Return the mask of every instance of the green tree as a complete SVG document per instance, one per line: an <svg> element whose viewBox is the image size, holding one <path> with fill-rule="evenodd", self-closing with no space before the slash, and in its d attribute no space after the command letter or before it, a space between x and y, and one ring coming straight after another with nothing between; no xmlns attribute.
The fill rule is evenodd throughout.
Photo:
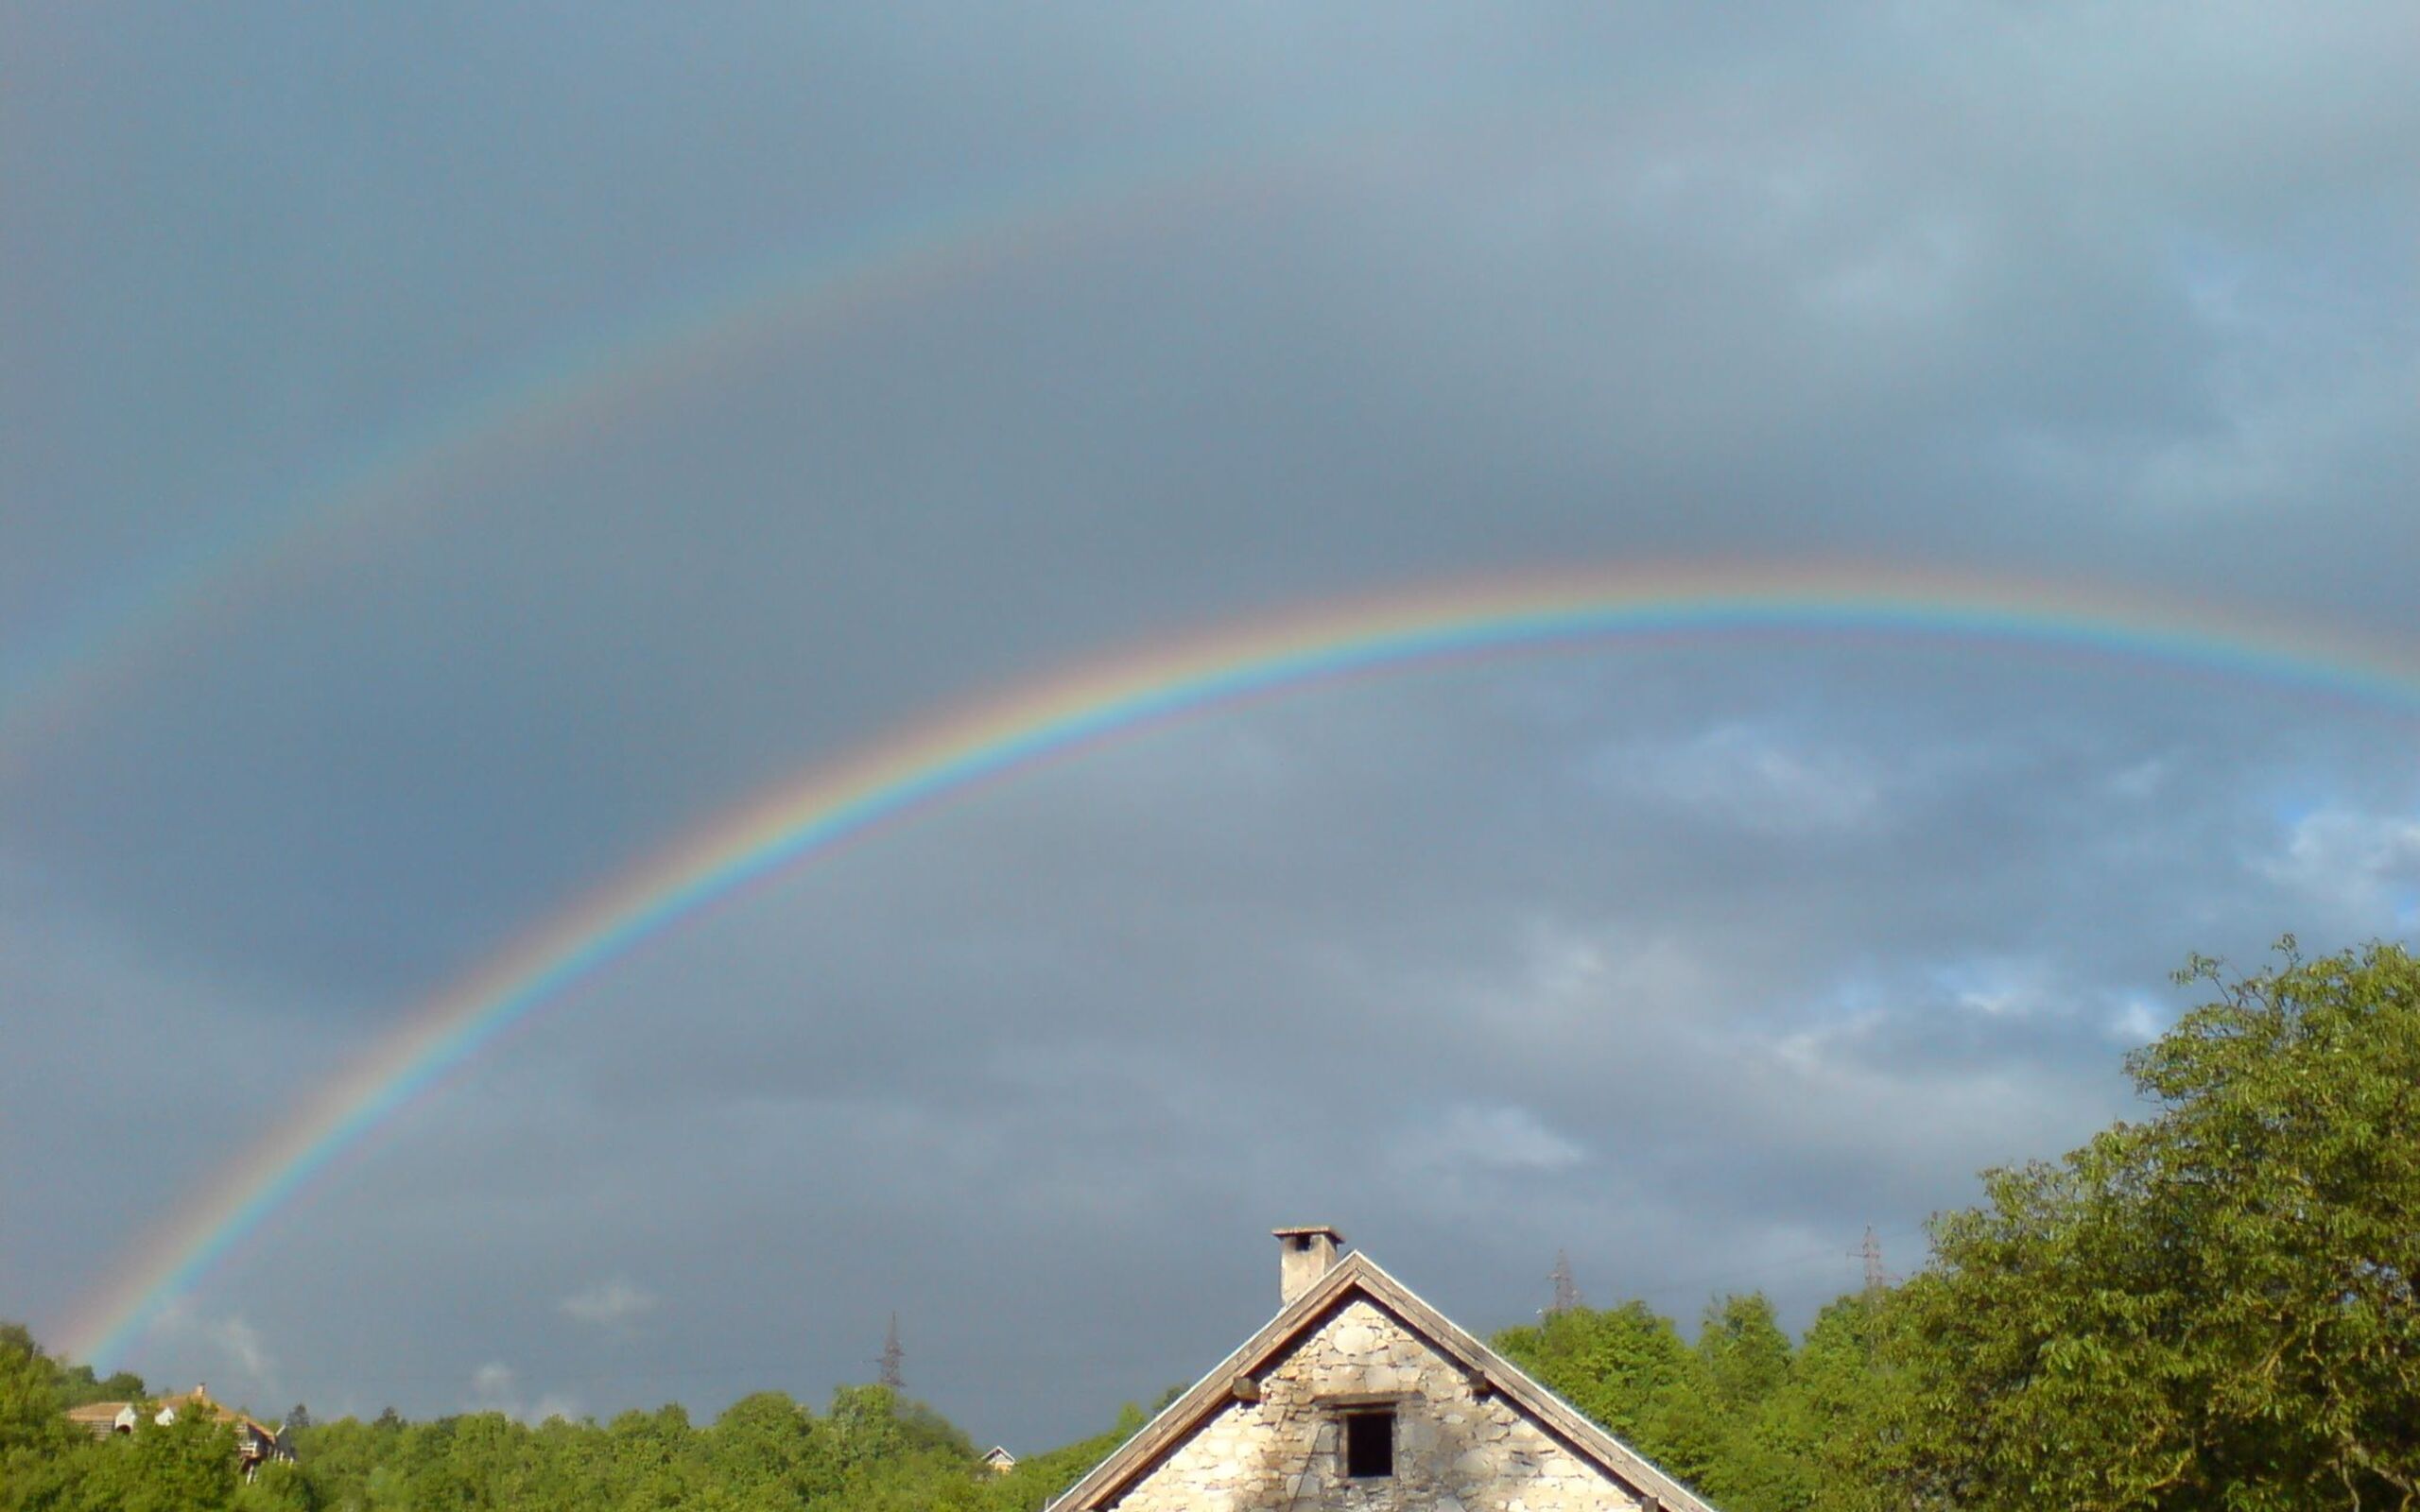
<svg viewBox="0 0 2420 1512"><path fill-rule="evenodd" d="M262 1466L251 1482L239 1487L233 1503L235 1512L317 1512L321 1505L306 1474L295 1463L272 1462Z"/></svg>
<svg viewBox="0 0 2420 1512"><path fill-rule="evenodd" d="M1136 1402L1124 1403L1112 1428L1101 1435L1020 1460L1006 1476L984 1472L990 1479L983 1503L998 1512L1037 1512L1131 1439L1149 1421L1146 1414Z"/></svg>
<svg viewBox="0 0 2420 1512"><path fill-rule="evenodd" d="M1691 1479L1728 1512L1796 1512L1809 1503L1812 1477L1793 1348L1761 1292L1723 1297L1706 1307L1694 1350L1699 1367L1692 1387L1679 1395L1669 1414L1679 1458L1667 1467Z"/></svg>
<svg viewBox="0 0 2420 1512"><path fill-rule="evenodd" d="M784 1392L761 1392L741 1399L724 1411L712 1429L710 1452L719 1480L735 1489L790 1506L838 1491L843 1478L839 1452L831 1432Z"/></svg>
<svg viewBox="0 0 2420 1512"><path fill-rule="evenodd" d="M1554 1314L1536 1326L1506 1330L1493 1341L1506 1355L1576 1407L1674 1474L1693 1482L1703 1470L1716 1434L1711 1424L1703 1367L1670 1321L1636 1299L1611 1309L1574 1308Z"/></svg>
<svg viewBox="0 0 2420 1512"><path fill-rule="evenodd" d="M95 1452L79 1456L77 1496L69 1504L102 1512L216 1512L232 1506L240 1479L236 1445L233 1430L200 1410L179 1411L172 1422L161 1425L148 1416L139 1422L130 1441L93 1445Z"/></svg>
<svg viewBox="0 0 2420 1512"><path fill-rule="evenodd" d="M63 1505L74 1456L95 1446L65 1420L57 1367L23 1325L0 1321L0 1508L26 1509Z"/></svg>
<svg viewBox="0 0 2420 1512"><path fill-rule="evenodd" d="M105 1379L98 1378L89 1364L68 1365L62 1362L56 1366L58 1383L63 1405L69 1407L105 1400L133 1400L147 1394L142 1378L130 1372L121 1370Z"/></svg>
<svg viewBox="0 0 2420 1512"><path fill-rule="evenodd" d="M1905 1482L1906 1449L1900 1406L1909 1388L1910 1374L1896 1365L1885 1337L1900 1314L1893 1292L1850 1293L1821 1310L1795 1356L1792 1385L1783 1411L1771 1420L1772 1431L1789 1446L1793 1465L1791 1486L1776 1489L1767 1505L1820 1508L1826 1512L1861 1512L1869 1508L1907 1506L1897 1490Z"/></svg>
<svg viewBox="0 0 2420 1512"><path fill-rule="evenodd" d="M2224 1509L2235 1512L2420 1505L2420 961L2389 945L2304 963L2286 940L2280 967L2230 984L2199 959L2179 979L2204 984L2216 996L2126 1063L2152 1115L2110 1128L2062 1160L1985 1173L1986 1204L1935 1221L1936 1264L1901 1290L1892 1349L1911 1378L1909 1392L1862 1439L1902 1456L1891 1469L1900 1501L1970 1508Z"/></svg>
<svg viewBox="0 0 2420 1512"><path fill-rule="evenodd" d="M24 1325L0 1321L0 1467L28 1456L53 1454L73 1441L74 1432L61 1417L64 1408L57 1368Z"/></svg>
<svg viewBox="0 0 2420 1512"><path fill-rule="evenodd" d="M1780 1328L1770 1301L1760 1293L1728 1296L1707 1306L1696 1348L1712 1396L1719 1404L1735 1415L1749 1412L1786 1387L1791 1372L1792 1348L1788 1334Z"/></svg>

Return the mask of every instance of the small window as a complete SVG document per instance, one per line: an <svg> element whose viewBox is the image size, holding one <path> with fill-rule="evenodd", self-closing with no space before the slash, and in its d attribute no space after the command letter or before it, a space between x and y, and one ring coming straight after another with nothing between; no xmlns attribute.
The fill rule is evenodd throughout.
<svg viewBox="0 0 2420 1512"><path fill-rule="evenodd" d="M1346 1475L1357 1479L1391 1477L1393 1472L1393 1434L1395 1416L1392 1411L1374 1411L1350 1414L1344 1418Z"/></svg>

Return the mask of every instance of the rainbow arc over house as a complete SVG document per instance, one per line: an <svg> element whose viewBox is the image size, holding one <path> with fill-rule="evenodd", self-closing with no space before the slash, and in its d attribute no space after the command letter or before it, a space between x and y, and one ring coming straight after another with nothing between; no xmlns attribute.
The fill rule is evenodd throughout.
<svg viewBox="0 0 2420 1512"><path fill-rule="evenodd" d="M577 990L670 926L867 833L1105 743L1257 698L1490 658L1600 646L1857 638L2049 653L2314 694L2407 715L2420 712L2420 656L2090 589L1853 566L1643 565L1612 571L1451 581L1219 627L1047 675L810 766L574 902L448 987L407 1009L389 1037L205 1187L136 1249L70 1321L60 1341L69 1355L108 1366L169 1303L192 1290L243 1241L358 1150L371 1134L400 1120L537 1014L578 1002Z"/></svg>

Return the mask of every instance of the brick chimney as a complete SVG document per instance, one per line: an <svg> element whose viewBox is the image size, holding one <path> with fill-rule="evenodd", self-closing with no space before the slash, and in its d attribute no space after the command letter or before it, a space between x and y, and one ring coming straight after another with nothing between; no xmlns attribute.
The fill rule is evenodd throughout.
<svg viewBox="0 0 2420 1512"><path fill-rule="evenodd" d="M1343 1236L1332 1228L1319 1226L1277 1228L1271 1231L1281 1244L1281 1299L1288 1304L1316 1283L1336 1263L1345 1242Z"/></svg>

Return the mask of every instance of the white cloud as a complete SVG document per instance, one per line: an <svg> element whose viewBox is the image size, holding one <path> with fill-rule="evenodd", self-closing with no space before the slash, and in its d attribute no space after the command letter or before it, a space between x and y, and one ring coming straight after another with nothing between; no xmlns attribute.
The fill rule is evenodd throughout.
<svg viewBox="0 0 2420 1512"><path fill-rule="evenodd" d="M499 1413L532 1425L555 1417L577 1421L582 1410L578 1400L561 1393L541 1394L533 1402L525 1401L521 1395L518 1372L505 1361L491 1361L476 1367L470 1380L470 1403L476 1410Z"/></svg>
<svg viewBox="0 0 2420 1512"><path fill-rule="evenodd" d="M2173 763L2167 758L2152 757L2135 764L2110 776L2105 782L2106 790L2118 797L2131 799L2147 799L2159 796L2173 775Z"/></svg>
<svg viewBox="0 0 2420 1512"><path fill-rule="evenodd" d="M239 1400L255 1393L266 1394L274 1389L276 1366L258 1330L238 1313L211 1317L196 1314L187 1300L180 1299L164 1312L155 1325L160 1339L198 1350L219 1383L211 1392L216 1398Z"/></svg>
<svg viewBox="0 0 2420 1512"><path fill-rule="evenodd" d="M2130 996L2107 1021L2104 1027L2107 1037L2120 1043L2131 1045L2146 1044L2166 1031L2169 1020L2148 999Z"/></svg>
<svg viewBox="0 0 2420 1512"><path fill-rule="evenodd" d="M1952 216L1933 215L1915 217L1910 224L1894 229L1815 278L1806 293L1810 304L1824 315L1844 320L1911 321L1945 313L1958 296L1961 280L1974 258L1974 231Z"/></svg>
<svg viewBox="0 0 2420 1512"><path fill-rule="evenodd" d="M1463 1104L1450 1107L1438 1122L1417 1128L1403 1143L1407 1162L1416 1167L1447 1171L1553 1171L1576 1165L1587 1157L1583 1147L1549 1128L1530 1110L1512 1105L1481 1106Z"/></svg>
<svg viewBox="0 0 2420 1512"><path fill-rule="evenodd" d="M2055 979L2046 963L2037 959L2016 958L1967 961L1938 973L1952 1001L1960 1009L1995 1019L2029 1019L2063 1013L2071 1005L2070 988Z"/></svg>
<svg viewBox="0 0 2420 1512"><path fill-rule="evenodd" d="M659 1298L625 1279L616 1278L564 1298L559 1304L562 1312L579 1321L601 1327L614 1328L626 1326L654 1309Z"/></svg>
<svg viewBox="0 0 2420 1512"><path fill-rule="evenodd" d="M2420 883L2420 822L2407 816L2377 814L2332 807L2316 810L2295 820L2278 850L2256 862L2259 872L2320 905L2338 911L2344 922L2357 929L2389 930L2400 926L2409 895Z"/></svg>
<svg viewBox="0 0 2420 1512"><path fill-rule="evenodd" d="M1528 920L1518 944L1519 959L1501 979L1485 979L1457 1005L1456 1020L1480 1040L1476 1048L1510 1047L1522 1054L1585 1047L1592 1055L1634 1033L1642 1021L1701 1016L1732 1000L1731 991L1690 936L1628 928L1615 922L1588 927L1547 916Z"/></svg>
<svg viewBox="0 0 2420 1512"><path fill-rule="evenodd" d="M1628 743L1600 751L1594 765L1599 780L1615 789L1633 793L1750 832L1778 835L1838 832L1853 828L1874 816L1881 796L1875 776L1847 753L1816 749L1770 730L1737 723L1719 726L1678 744Z"/></svg>

